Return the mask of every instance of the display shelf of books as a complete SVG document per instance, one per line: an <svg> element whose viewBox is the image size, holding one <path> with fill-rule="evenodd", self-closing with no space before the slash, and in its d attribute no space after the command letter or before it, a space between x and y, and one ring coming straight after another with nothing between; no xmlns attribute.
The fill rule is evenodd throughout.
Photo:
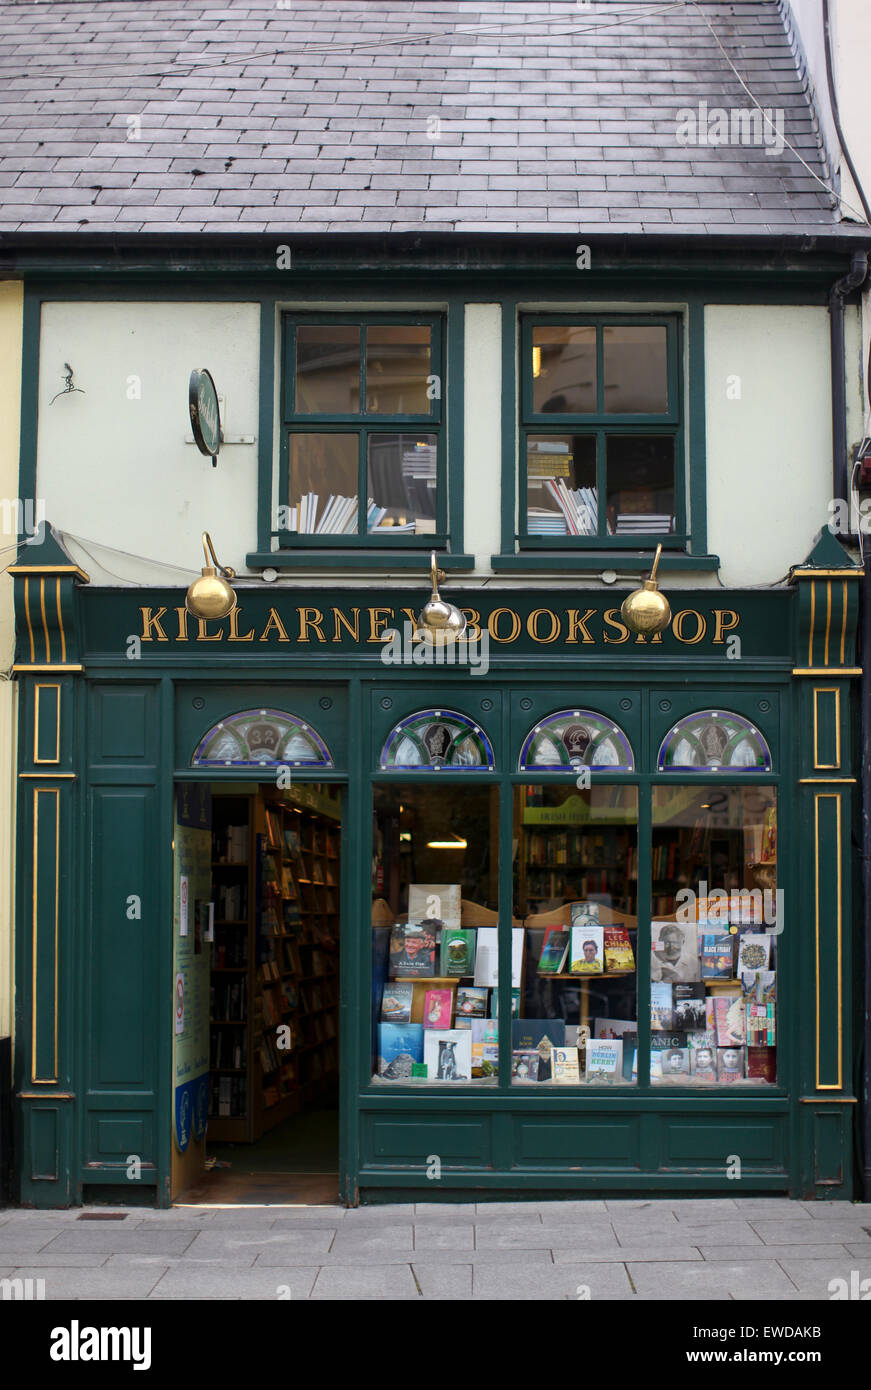
<svg viewBox="0 0 871 1390"><path fill-rule="evenodd" d="M373 909L374 976L379 983L379 1008L375 1024L373 1081L383 1083L418 1081L450 1086L474 1081L491 1086L498 1082L497 1000L498 971L496 914L462 901L460 884L413 884L408 885L408 910L405 921L392 920L384 902ZM471 926L471 918L486 924ZM515 962L519 976L520 951Z"/></svg>
<svg viewBox="0 0 871 1390"><path fill-rule="evenodd" d="M277 1118L335 1084L338 1072L339 821L325 812L287 802L268 802L265 809L266 841L264 859L269 874L270 940L266 963L271 976L267 992L276 1014L266 1024L270 1064L279 1059L280 1066L265 1074L264 1109L277 1106ZM283 1022L290 1028L291 1047L286 1061L282 1061L275 1034Z"/></svg>
<svg viewBox="0 0 871 1390"><path fill-rule="evenodd" d="M212 895L215 911L210 977L210 1086L208 1139L219 1142L249 1142L255 1138L252 1098L252 1060L250 1012L255 993L252 942L256 896L250 850L252 839L252 798L246 795L214 796L213 801L212 862Z"/></svg>
<svg viewBox="0 0 871 1390"><path fill-rule="evenodd" d="M619 910L630 911L638 869L637 845L632 831L624 828L610 827L602 830L568 829L556 826L542 826L525 832L522 843L525 853L515 863L516 900L527 904L531 911L541 910L544 904L561 898L566 900L602 897Z"/></svg>
<svg viewBox="0 0 871 1390"><path fill-rule="evenodd" d="M667 919L651 922L651 1082L658 1085L726 1086L773 1085L777 1082L776 1031L778 956L785 923L779 918L780 903L776 888L777 860L777 814L772 790L770 805L738 824L718 829L701 860L703 879L695 879L697 845L682 832L672 842L677 846L676 874L690 884L689 901ZM710 889L709 882L724 864L728 888ZM666 900L675 909L678 900L672 896Z"/></svg>

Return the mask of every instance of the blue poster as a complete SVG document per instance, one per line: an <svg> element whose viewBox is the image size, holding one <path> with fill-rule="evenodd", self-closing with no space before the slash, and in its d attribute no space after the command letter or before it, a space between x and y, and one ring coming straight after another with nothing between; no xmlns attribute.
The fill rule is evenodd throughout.
<svg viewBox="0 0 871 1390"><path fill-rule="evenodd" d="M194 1107L193 1087L196 1083L186 1082L175 1088L175 1126L176 1142L179 1150L183 1152L187 1149L191 1136Z"/></svg>

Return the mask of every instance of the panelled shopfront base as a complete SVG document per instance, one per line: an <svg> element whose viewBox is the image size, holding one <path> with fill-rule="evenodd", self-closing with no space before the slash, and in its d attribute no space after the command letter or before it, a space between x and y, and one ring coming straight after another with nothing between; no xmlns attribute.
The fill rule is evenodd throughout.
<svg viewBox="0 0 871 1390"><path fill-rule="evenodd" d="M198 625L184 618L181 591L92 591L54 555L37 556L15 583L22 631L40 582L52 592L44 633L63 622L65 663L59 667L60 643L22 655L18 843L34 847L19 870L17 992L18 1193L23 1204L63 1207L112 1190L114 1199L168 1204L175 1126L172 1066L174 1026L172 839L175 783L275 786L277 759L199 764L195 755L208 735L244 711L285 712L317 751L285 755L296 794L315 782L341 786L340 1195L349 1204L414 1192L418 1200L576 1193L771 1192L842 1200L853 1196L855 1105L853 1094L854 968L849 852L855 782L850 723L855 584L821 567L800 572L792 588L776 593L681 592L680 607L700 614L655 644L632 644L604 622L602 593L470 593L453 598L503 639L491 643L488 672L381 664L381 633L393 616L418 603L417 591L373 595L373 611L344 592L321 593L303 610L296 595L243 590L234 621ZM437 784L460 807L462 786L489 792L493 808L476 907L499 931L498 993L511 998L516 818L530 787L574 789L578 769L520 771L521 752L535 723L572 708L597 712L622 730L635 758L630 771L593 767L591 779L637 797L637 908L633 916L638 1069L623 1084L519 1084L512 1075L511 1018L502 1017L498 1063L486 1084L375 1076L381 990L373 973L373 899L390 899L389 875L373 890L373 814L384 800ZM714 783L726 789L753 785L777 801L777 879L786 913L777 943L777 1074L769 1084L683 1085L651 1075L650 923L666 913L654 894L651 829L657 790ZM772 752L769 770L660 771L656 760L666 735L695 713L720 707L754 724ZM395 731L419 711L458 711L485 735L485 761L420 770L389 764ZM737 627L744 647L740 661L728 660L724 637ZM562 640L537 642L555 629L541 609L560 617ZM447 816L439 831L460 841L463 825ZM140 658L125 657L130 633L140 638Z"/></svg>

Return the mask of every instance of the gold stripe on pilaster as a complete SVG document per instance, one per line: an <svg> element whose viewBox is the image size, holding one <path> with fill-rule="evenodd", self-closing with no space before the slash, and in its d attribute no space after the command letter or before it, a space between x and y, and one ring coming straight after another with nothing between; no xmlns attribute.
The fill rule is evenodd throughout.
<svg viewBox="0 0 871 1390"><path fill-rule="evenodd" d="M815 770L832 770L839 769L841 764L840 717L840 688L836 686L815 686L813 692L813 725L814 747L814 761L813 765ZM820 694L832 694L835 698L835 762L829 763L821 761L819 757L819 725L818 702Z"/></svg>
<svg viewBox="0 0 871 1390"><path fill-rule="evenodd" d="M51 650L51 642L46 613L45 602L45 577L40 577L40 605L41 615L46 647L46 658L49 663L52 661Z"/></svg>
<svg viewBox="0 0 871 1390"><path fill-rule="evenodd" d="M824 641L824 665L829 666L829 639L831 624L832 592L831 579L826 581L826 625Z"/></svg>
<svg viewBox="0 0 871 1390"><path fill-rule="evenodd" d="M30 578L26 577L24 583L24 601L25 615L29 638L31 663L36 661L34 638L30 612L30 594L29 590Z"/></svg>
<svg viewBox="0 0 871 1390"><path fill-rule="evenodd" d="M841 668L821 667L793 668L791 674L795 676L824 676L830 678L834 675L841 677L861 676L862 672L862 667L855 666Z"/></svg>
<svg viewBox="0 0 871 1390"><path fill-rule="evenodd" d="M33 760L36 765L60 764L60 727L61 705L61 688L59 683L48 683L36 682L34 689L34 731L33 740L34 756ZM40 692L54 690L56 694L56 713L55 748L53 757L40 757L39 707L40 701Z"/></svg>
<svg viewBox="0 0 871 1390"><path fill-rule="evenodd" d="M811 603L808 654L808 664L810 667L813 663L813 646L816 608L816 586L813 582L811 585Z"/></svg>
<svg viewBox="0 0 871 1390"><path fill-rule="evenodd" d="M31 948L32 958L31 1003L32 1013L31 1036L31 1084L56 1084L58 1077L58 996L59 974L59 867L60 788L33 788L33 831L32 854L33 871ZM53 796L55 800L54 848L55 852L53 905L54 919L53 952L53 1074L50 1078L35 1075L37 1057L38 975L38 917L40 884L38 871L39 861L39 796Z"/></svg>
<svg viewBox="0 0 871 1390"><path fill-rule="evenodd" d="M57 617L61 644L61 663L66 663L66 642L63 624L61 595L60 578L57 576L55 580Z"/></svg>
<svg viewBox="0 0 871 1390"><path fill-rule="evenodd" d="M843 665L845 658L845 643L848 607L848 598L847 583L843 580L842 603L842 622L840 642L840 664Z"/></svg>
<svg viewBox="0 0 871 1390"><path fill-rule="evenodd" d="M842 942L842 838L841 793L818 792L814 797L815 866L815 1005L816 1009L815 1030L816 1038L815 1077L817 1090L841 1090L843 1085L843 1027ZM824 1084L820 1079L820 1036L821 1014L820 985L820 854L819 831L820 803L827 799L834 799L836 806L837 848L837 967L836 971L837 987L837 1082Z"/></svg>

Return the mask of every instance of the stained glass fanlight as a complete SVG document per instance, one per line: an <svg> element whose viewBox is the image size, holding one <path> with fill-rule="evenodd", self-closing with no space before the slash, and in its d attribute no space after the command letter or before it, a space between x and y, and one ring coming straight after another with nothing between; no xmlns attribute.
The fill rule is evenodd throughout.
<svg viewBox="0 0 871 1390"><path fill-rule="evenodd" d="M430 709L416 712L394 726L381 749L380 766L382 770L438 770L442 769L495 770L495 757L492 745L485 731L465 715L449 710Z"/></svg>
<svg viewBox="0 0 871 1390"><path fill-rule="evenodd" d="M278 765L324 769L334 767L333 760L325 743L310 725L290 713L272 709L252 709L235 713L211 728L195 749L191 763L192 767L258 767Z"/></svg>
<svg viewBox="0 0 871 1390"><path fill-rule="evenodd" d="M705 710L687 716L670 729L660 747L657 763L657 771L734 771L771 772L772 758L767 742L759 730L743 717L727 711Z"/></svg>
<svg viewBox="0 0 871 1390"><path fill-rule="evenodd" d="M519 771L543 770L558 771L584 766L609 768L614 771L634 771L634 757L628 738L618 726L600 714L584 709L559 711L538 722L524 739L519 761Z"/></svg>

